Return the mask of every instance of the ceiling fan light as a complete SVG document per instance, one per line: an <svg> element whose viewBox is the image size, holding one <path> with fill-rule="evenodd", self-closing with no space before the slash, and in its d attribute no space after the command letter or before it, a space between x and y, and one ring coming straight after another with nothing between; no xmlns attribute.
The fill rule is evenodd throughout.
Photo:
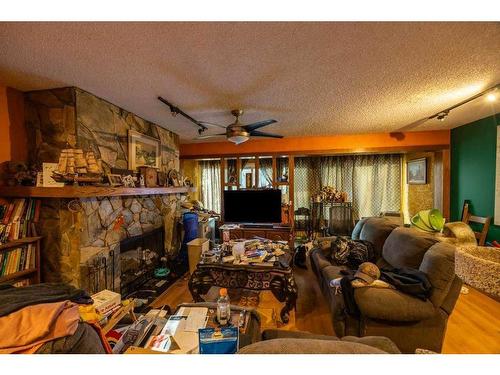
<svg viewBox="0 0 500 375"><path fill-rule="evenodd" d="M238 145L241 143L248 141L249 137L245 135L233 135L233 136L228 138L229 141L233 142L233 143Z"/></svg>
<svg viewBox="0 0 500 375"><path fill-rule="evenodd" d="M237 145L245 142L249 140L249 136L243 135L234 135L229 137L228 136L228 140L236 144Z"/></svg>

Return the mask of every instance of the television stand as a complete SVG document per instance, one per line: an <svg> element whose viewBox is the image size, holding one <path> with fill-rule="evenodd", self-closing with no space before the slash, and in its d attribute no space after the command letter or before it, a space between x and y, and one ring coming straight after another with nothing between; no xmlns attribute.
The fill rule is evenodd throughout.
<svg viewBox="0 0 500 375"><path fill-rule="evenodd" d="M246 223L244 224L240 224L240 228L262 228L271 229L273 228L273 224L262 224L250 223Z"/></svg>
<svg viewBox="0 0 500 375"><path fill-rule="evenodd" d="M220 239L224 238L223 234L224 230L229 232L229 237L231 240L242 239L251 239L255 237L258 237L276 241L287 241L291 250L294 248L293 237L293 231L291 226L267 224L264 225L260 224L251 224L252 226L248 228L247 224L241 225L228 229L220 228Z"/></svg>

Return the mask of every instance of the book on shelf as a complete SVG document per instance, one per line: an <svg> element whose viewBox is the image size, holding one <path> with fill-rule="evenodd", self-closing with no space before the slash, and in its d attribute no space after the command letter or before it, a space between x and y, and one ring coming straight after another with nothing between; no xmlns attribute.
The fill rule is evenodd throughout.
<svg viewBox="0 0 500 375"><path fill-rule="evenodd" d="M0 244L28 237L37 236L36 226L35 224L39 221L41 206L41 200L37 199L18 198L11 201L1 200L0 203Z"/></svg>
<svg viewBox="0 0 500 375"><path fill-rule="evenodd" d="M19 272L27 270L34 269L36 265L36 252L36 245L32 244L27 244L22 246L6 250L0 253L0 277L7 276Z"/></svg>

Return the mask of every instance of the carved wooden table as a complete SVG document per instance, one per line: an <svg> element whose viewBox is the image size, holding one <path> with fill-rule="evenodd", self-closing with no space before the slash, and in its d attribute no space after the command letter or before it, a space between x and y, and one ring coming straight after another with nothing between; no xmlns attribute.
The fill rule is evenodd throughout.
<svg viewBox="0 0 500 375"><path fill-rule="evenodd" d="M288 323L289 319L289 312L295 308L297 296L297 288L291 267L290 266L284 267L281 265L274 266L244 265L237 265L221 263L199 263L191 276L188 284L191 294L196 302L201 302L205 300L200 296L208 293L210 287L215 286L227 288L238 288L261 291L266 290L270 290L277 299L285 304L280 313L283 323Z"/></svg>

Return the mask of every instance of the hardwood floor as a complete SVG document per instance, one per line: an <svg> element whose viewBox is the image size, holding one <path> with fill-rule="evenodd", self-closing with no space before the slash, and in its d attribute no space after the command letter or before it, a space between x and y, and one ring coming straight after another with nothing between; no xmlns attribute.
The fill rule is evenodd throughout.
<svg viewBox="0 0 500 375"><path fill-rule="evenodd" d="M465 354L486 353L500 354L500 303L470 287L468 295L461 294L454 310L448 322L447 331L443 348L443 353ZM295 268L294 272L299 291L297 306L297 310L291 313L289 324L285 325L278 323L278 327L282 329L308 331L314 333L334 335L328 306L319 288L316 278L310 270ZM188 278L185 277L174 284L153 303L154 308L165 304L174 307L183 302L191 302L192 298L187 287ZM272 312L279 316L279 312L282 306L270 292L262 292L257 310L263 315L263 328L271 328L277 324L269 319ZM214 299L216 294L212 293Z"/></svg>
<svg viewBox="0 0 500 375"><path fill-rule="evenodd" d="M472 354L489 353L500 354L500 303L476 290L468 286L469 294L461 294L458 300L454 310L449 320L443 348L443 353L453 353L460 354L467 353Z"/></svg>

